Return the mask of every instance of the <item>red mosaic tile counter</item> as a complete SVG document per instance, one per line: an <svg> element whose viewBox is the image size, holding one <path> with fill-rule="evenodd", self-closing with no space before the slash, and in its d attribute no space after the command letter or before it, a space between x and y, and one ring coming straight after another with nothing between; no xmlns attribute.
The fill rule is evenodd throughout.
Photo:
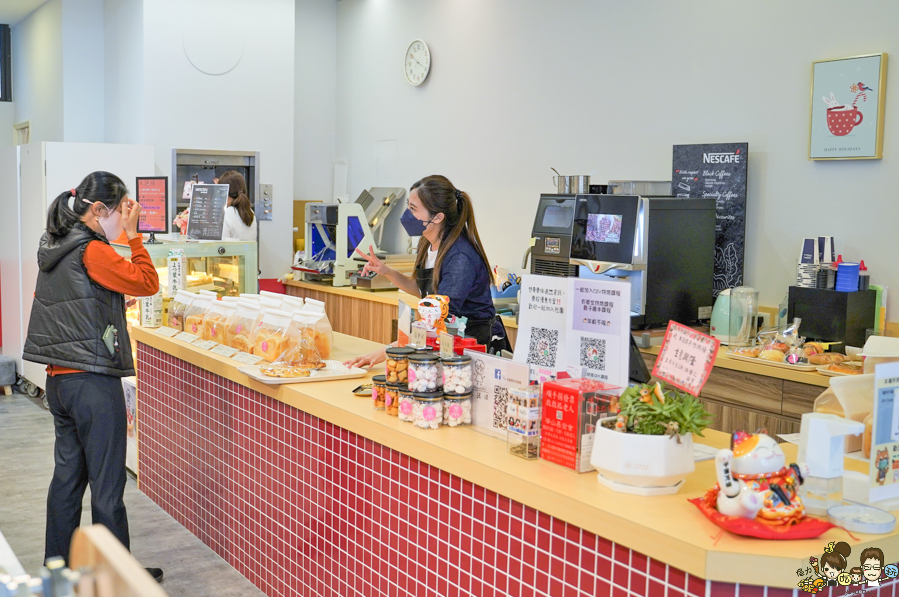
<svg viewBox="0 0 899 597"><path fill-rule="evenodd" d="M599 487L593 475L579 475L547 463L528 463L504 454L503 443L466 429L415 433L411 440L396 439L393 419L372 410L369 402L346 394L359 381L293 385L274 390L247 380L226 360L142 330L137 330L140 434L139 488L268 595L501 596L511 595L590 596L731 597L790 595L795 590L715 581L726 574L737 580L770 576L770 570L752 567L766 562L776 569L784 557L754 554L752 550L796 553L789 586L795 586L795 570L830 539L862 545L840 533L810 542L764 542L717 537L722 552L696 551L651 528L672 517L710 543L716 542L708 524L688 507L667 515L653 510L694 497L684 490L677 500L615 495ZM489 448L511 460L506 468L528 472L566 492L548 501L539 485L525 479L518 484L503 478L502 470L483 477L469 452L482 453ZM637 523L594 507L592 518L583 516L575 501L585 488L601 494L611 509L627 503ZM438 467L427 462L440 459L446 441L459 443L459 457ZM366 427L367 437L351 429L382 418L387 423ZM893 595L893 585L881 587L879 595ZM636 534L633 524L643 524L647 530ZM506 482L502 492L488 487Z"/></svg>

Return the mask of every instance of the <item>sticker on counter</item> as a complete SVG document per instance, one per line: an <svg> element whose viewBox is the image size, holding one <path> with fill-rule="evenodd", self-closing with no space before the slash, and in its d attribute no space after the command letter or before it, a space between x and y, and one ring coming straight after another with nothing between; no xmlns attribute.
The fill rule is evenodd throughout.
<svg viewBox="0 0 899 597"><path fill-rule="evenodd" d="M652 375L694 396L699 396L702 388L710 375L721 341L675 322L670 321L660 349L659 355L653 368Z"/></svg>
<svg viewBox="0 0 899 597"><path fill-rule="evenodd" d="M173 337L174 339L183 341L188 343L192 343L199 339L199 337L193 334L186 332L182 332Z"/></svg>
<svg viewBox="0 0 899 597"><path fill-rule="evenodd" d="M234 356L238 351L237 349L224 345L219 345L214 348L210 351L213 353L226 358L230 358Z"/></svg>
<svg viewBox="0 0 899 597"><path fill-rule="evenodd" d="M160 327L155 330L156 333L163 336L171 338L177 334L181 333L178 329L167 327Z"/></svg>
<svg viewBox="0 0 899 597"><path fill-rule="evenodd" d="M210 340L201 340L199 341L193 341L192 345L204 350L208 350L212 348L218 344L217 342Z"/></svg>
<svg viewBox="0 0 899 597"><path fill-rule="evenodd" d="M240 363L248 365L254 365L261 361L262 357L241 352L234 356L232 359Z"/></svg>

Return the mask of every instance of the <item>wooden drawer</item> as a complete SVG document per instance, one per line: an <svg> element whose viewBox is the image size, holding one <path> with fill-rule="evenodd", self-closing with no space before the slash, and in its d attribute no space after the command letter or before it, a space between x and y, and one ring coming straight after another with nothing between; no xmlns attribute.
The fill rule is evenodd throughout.
<svg viewBox="0 0 899 597"><path fill-rule="evenodd" d="M798 420L802 414L812 412L814 401L827 388L790 381L784 381L783 396L783 414L789 417L793 417Z"/></svg>
<svg viewBox="0 0 899 597"><path fill-rule="evenodd" d="M718 368L714 368L706 384L703 388L700 397L751 410L778 415L782 414L783 380Z"/></svg>
<svg viewBox="0 0 899 597"><path fill-rule="evenodd" d="M797 433L799 429L799 422L787 418L755 412L742 408L738 408L712 400L703 399L702 403L714 418L709 428L729 433L738 430L744 430L750 432L754 432L759 429L767 429L769 435L773 436L784 433Z"/></svg>

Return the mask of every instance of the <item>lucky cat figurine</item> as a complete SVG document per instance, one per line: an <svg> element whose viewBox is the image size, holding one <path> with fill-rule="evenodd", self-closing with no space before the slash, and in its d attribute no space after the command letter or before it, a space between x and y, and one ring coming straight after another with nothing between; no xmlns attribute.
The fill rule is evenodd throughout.
<svg viewBox="0 0 899 597"><path fill-rule="evenodd" d="M449 297L441 295L428 295L419 301L418 306L418 314L420 319L426 326L428 332L433 332L438 335L442 332L447 332L445 320L449 314Z"/></svg>
<svg viewBox="0 0 899 597"><path fill-rule="evenodd" d="M731 436L731 449L720 450L715 459L715 463L719 490L716 505L719 512L726 515L753 519L771 525L789 525L800 521L806 514L797 490L808 473L808 468L804 464L785 466L785 455L774 439L767 435L764 430L754 434L738 431Z"/></svg>

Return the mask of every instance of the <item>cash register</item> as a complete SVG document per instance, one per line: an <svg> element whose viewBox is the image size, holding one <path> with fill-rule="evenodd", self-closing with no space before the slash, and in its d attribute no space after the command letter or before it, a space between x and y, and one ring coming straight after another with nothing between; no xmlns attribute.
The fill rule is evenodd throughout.
<svg viewBox="0 0 899 597"><path fill-rule="evenodd" d="M670 319L687 325L710 317L713 295L713 274L715 247L715 204L713 199L594 194L579 195L541 194L532 231L530 273L541 275L598 278L629 282L631 289L631 322L634 329L665 326Z"/></svg>

